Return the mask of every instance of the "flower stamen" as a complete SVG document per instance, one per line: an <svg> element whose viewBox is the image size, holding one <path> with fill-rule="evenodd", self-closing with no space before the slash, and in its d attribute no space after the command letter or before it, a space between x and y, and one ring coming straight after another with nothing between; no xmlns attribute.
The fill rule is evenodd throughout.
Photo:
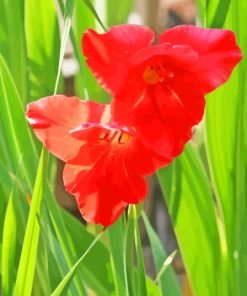
<svg viewBox="0 0 247 296"><path fill-rule="evenodd" d="M127 143L131 140L132 136L127 133L123 131L119 130L114 130L112 131L104 132L102 137L99 137L99 140L102 140L110 143L115 145L118 144L122 145Z"/></svg>
<svg viewBox="0 0 247 296"><path fill-rule="evenodd" d="M154 66L152 65L146 67L144 72L143 75L144 80L149 84L154 85L160 82L163 82L165 78L170 78L174 77L174 73L167 69L168 68L161 63L158 64Z"/></svg>

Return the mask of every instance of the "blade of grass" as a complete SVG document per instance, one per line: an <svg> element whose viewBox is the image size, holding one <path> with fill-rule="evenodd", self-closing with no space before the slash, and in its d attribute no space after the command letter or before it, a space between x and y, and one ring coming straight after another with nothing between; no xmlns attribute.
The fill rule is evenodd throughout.
<svg viewBox="0 0 247 296"><path fill-rule="evenodd" d="M52 0L41 1L37 0L26 0L24 5L25 11L25 27L27 51L29 72L29 81L30 91L28 99L30 101L47 95L53 93L55 81L56 81L58 65L61 55L59 55L60 41L60 37L57 17L56 13L55 2Z"/></svg>
<svg viewBox="0 0 247 296"><path fill-rule="evenodd" d="M160 279L163 274L172 263L177 253L177 250L176 250L172 252L166 259L157 275L156 280L155 278L155 283L157 283Z"/></svg>
<svg viewBox="0 0 247 296"><path fill-rule="evenodd" d="M1 267L2 267L1 274L2 272L2 287L4 295L11 295L13 292L15 281L15 269L17 240L18 222L15 199L15 194L16 182L11 182L12 186L10 195L5 215L3 228L2 249L2 258L3 258ZM22 155L19 161L19 165L16 172L16 177L20 167L22 163Z"/></svg>
<svg viewBox="0 0 247 296"><path fill-rule="evenodd" d="M85 258L84 263L80 267L80 274L79 278L85 278L87 285L93 289L98 295L107 296L113 293L114 289L110 258L109 253L107 249L102 243L98 242L95 246L92 255L90 254ZM73 260L74 259L79 257L82 251L86 251L87 245L88 247L93 240L93 235L89 233L85 227L75 218L65 211L61 210L62 217L68 233L72 242L72 248L69 246L68 250L72 252L74 256ZM68 234L65 237L68 242ZM97 265L98 269L94 269L95 265Z"/></svg>
<svg viewBox="0 0 247 296"><path fill-rule="evenodd" d="M47 151L43 148L41 153L37 175L35 183L32 201L23 245L17 276L16 283L15 291L15 295L22 295L19 293L24 293L24 295L31 295L37 253L39 237L40 229L40 224L39 219L41 211L41 207L43 194L43 188L45 173L45 168L47 156L48 155ZM65 50L65 45L67 41L68 35L64 33L60 51L59 60L60 62L63 58ZM54 93L56 93L60 74L61 70L61 62L58 67L55 89ZM70 22L66 23L64 32L69 32L70 26ZM29 44L30 48L32 46Z"/></svg>
<svg viewBox="0 0 247 296"><path fill-rule="evenodd" d="M169 211L185 266L191 284L195 294L213 296L224 291L226 276L224 266L224 261L222 257L222 251L225 251L225 239L223 235L220 240L216 214L209 181L203 166L195 150L188 143L182 155L174 161L172 165L164 169L160 170L157 174ZM208 270L217 270L217 273L208 273Z"/></svg>
<svg viewBox="0 0 247 296"><path fill-rule="evenodd" d="M13 0L11 1L0 1L0 9L1 13L0 24L0 33L1 53L8 65L11 73L14 79L17 89L21 96L23 106L26 100L27 84L27 61L25 43L25 34L23 26L24 15L23 10L23 0Z"/></svg>
<svg viewBox="0 0 247 296"><path fill-rule="evenodd" d="M245 231L247 224L246 214L247 212L246 195L247 191L246 183L247 175L246 169L247 165L246 152L246 116L247 112L246 103L246 96L247 92L246 83L246 55L247 51L246 34L246 28L247 22L242 1L231 2L231 1L218 1L211 4L207 11L207 15L211 16L216 15L215 10L218 6L225 13L224 22L218 23L220 27L233 30L236 34L237 39L244 56L243 60L231 76L230 80L219 89L207 97L206 120L206 132L207 154L210 166L210 171L217 200L217 202L222 210L222 223L224 227L226 235L228 252L226 257L227 271L228 276L226 283L229 294L242 295L246 290L246 281L247 271L245 261L247 250L247 242ZM211 27L215 26L215 22L207 22L207 26Z"/></svg>
<svg viewBox="0 0 247 296"><path fill-rule="evenodd" d="M45 168L47 157L47 153L43 148L41 155L37 175L35 183L28 221L24 239L22 251L18 269L15 289L14 294L15 296L22 295L31 295L33 279L34 275L37 253L39 237L40 229L40 222L39 222L41 210L42 201L43 193L43 187L45 176Z"/></svg>
<svg viewBox="0 0 247 296"><path fill-rule="evenodd" d="M134 221L134 230L135 242L135 246L137 257L137 271L136 273L138 286L137 284L137 295L143 295L143 296L147 295L146 281L145 278L145 270L143 258L142 248L141 244L141 240L140 236L139 229L137 214L137 210L135 205L130 205L130 206L132 209L132 214Z"/></svg>
<svg viewBox="0 0 247 296"><path fill-rule="evenodd" d="M29 188L30 190L34 181L34 177L29 172L34 170L34 163L30 159L36 156L36 149L33 141L29 142L29 140L31 137L24 115L22 105L13 80L6 64L4 60L0 54L0 98L1 96L0 105L0 118L3 129L2 131L4 136L5 144L8 148L8 153L5 157L10 159L9 162L12 166L10 169L15 172L17 168L20 156L23 154L23 165L21 169L26 177Z"/></svg>
<svg viewBox="0 0 247 296"><path fill-rule="evenodd" d="M125 281L125 285L128 285L130 295L136 295L137 291L136 292L135 281L135 272L133 264L133 256L134 236L134 220L132 212L133 212L131 207L129 205L128 212L128 219L126 229L125 240L124 263Z"/></svg>
<svg viewBox="0 0 247 296"><path fill-rule="evenodd" d="M59 80L61 71L62 65L63 60L66 47L69 34L71 26L71 20L72 18L75 1L76 0L69 0L66 2L65 13L64 28L62 36L62 40L60 50L59 60L57 73L55 85L54 94L56 94L58 89Z"/></svg>
<svg viewBox="0 0 247 296"><path fill-rule="evenodd" d="M76 271L80 264L84 259L88 253L89 253L92 248L97 242L100 239L104 232L101 232L93 241L85 252L70 270L57 287L52 294L52 296L55 296L66 295L66 293L73 277Z"/></svg>
<svg viewBox="0 0 247 296"><path fill-rule="evenodd" d="M2 249L2 271L1 269L2 277L2 290L4 295L12 295L15 281L15 274L14 269L15 271L16 249L16 240L18 220L17 219L14 201L15 196L14 195L14 189L12 189L9 200L5 216L3 231Z"/></svg>
<svg viewBox="0 0 247 296"><path fill-rule="evenodd" d="M95 9L90 0L82 0L87 6L88 8L94 16L104 31L106 32L107 30L100 18L97 13Z"/></svg>
<svg viewBox="0 0 247 296"><path fill-rule="evenodd" d="M126 285L126 279L124 267L125 263L124 262L124 240L126 229L125 214L122 214L120 218L112 225L107 229L109 240L110 255L112 266L114 281L117 296L124 296L129 295L129 292L128 285Z"/></svg>
<svg viewBox="0 0 247 296"><path fill-rule="evenodd" d="M169 295L173 296L178 295L182 295L182 293L175 273L172 267L168 267L168 269L165 274L161 273L163 265L162 263L168 259L168 258L162 245L157 235L151 225L144 211L142 213L142 217L146 228L150 243L153 257L154 259L155 269L157 274L156 281L158 281L164 295Z"/></svg>

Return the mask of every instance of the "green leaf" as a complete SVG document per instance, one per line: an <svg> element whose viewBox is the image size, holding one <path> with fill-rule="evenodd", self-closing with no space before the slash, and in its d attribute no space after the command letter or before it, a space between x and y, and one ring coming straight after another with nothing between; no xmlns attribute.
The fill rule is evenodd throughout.
<svg viewBox="0 0 247 296"><path fill-rule="evenodd" d="M106 32L107 30L100 18L97 13L95 9L90 0L82 0L86 5L91 12L94 16L95 18L98 22L104 31Z"/></svg>
<svg viewBox="0 0 247 296"><path fill-rule="evenodd" d="M151 225L144 211L142 213L143 220L146 228L150 243L156 271L159 284L160 284L162 291L164 295L171 295L173 296L178 295L182 295L182 294L175 272L174 272L172 267L169 267L163 275L160 275L159 273L163 267L163 262L167 260L167 256L163 247L157 235Z"/></svg>
<svg viewBox="0 0 247 296"><path fill-rule="evenodd" d="M30 71L29 79L30 81L30 96L32 100L48 95L53 93L55 82L56 81L59 58L60 38L56 11L55 6L55 2L52 0L41 1L37 0L25 0L25 21L26 43L27 48L28 64Z"/></svg>
<svg viewBox="0 0 247 296"><path fill-rule="evenodd" d="M188 143L183 154L173 162L173 164L157 173L158 177L168 208L170 214L184 262L193 290L196 295L217 295L224 287L226 274L224 274L222 265L224 265L221 257L221 253L225 246L225 238L221 236L221 245L220 242L213 200L210 189L210 184L203 166L200 161L198 156ZM213 272L209 273L208 270L218 270L217 274Z"/></svg>
<svg viewBox="0 0 247 296"><path fill-rule="evenodd" d="M65 51L69 34L71 25L71 20L72 18L75 1L76 0L68 0L66 3L65 12L64 23L64 27L61 44L60 49L59 61L57 73L56 78L54 93L55 94L57 93L59 80L60 75Z"/></svg>
<svg viewBox="0 0 247 296"><path fill-rule="evenodd" d="M135 270L133 264L133 257L134 251L133 253L134 239L134 235L135 235L134 231L135 225L133 213L133 210L131 206L129 206L128 211L128 219L126 229L125 240L124 265L125 279L126 285L128 285L129 294L132 295L137 295L136 287L135 283Z"/></svg>
<svg viewBox="0 0 247 296"><path fill-rule="evenodd" d="M124 253L126 226L125 217L123 213L118 220L112 225L107 229L108 233L110 250L110 254L115 285L116 293L118 296L122 296L129 295L128 286L126 282L126 275L124 269L125 262Z"/></svg>
<svg viewBox="0 0 247 296"><path fill-rule="evenodd" d="M157 275L155 281L155 283L158 282L163 274L172 263L177 253L177 250L176 250L172 252L166 259Z"/></svg>
<svg viewBox="0 0 247 296"><path fill-rule="evenodd" d="M106 1L107 21L108 28L109 27L119 24L123 24L127 22L128 17L130 13L134 7L135 1L133 0L117 1L113 0L109 0L107 1Z"/></svg>
<svg viewBox="0 0 247 296"><path fill-rule="evenodd" d="M137 295L143 295L143 296L147 295L146 281L145 278L145 270L143 258L142 248L138 222L137 211L136 207L135 205L131 205L133 213L134 223L134 230L135 242L135 246L137 257L137 270L136 274L137 280Z"/></svg>
<svg viewBox="0 0 247 296"><path fill-rule="evenodd" d="M22 100L22 104L26 102L27 80L27 61L25 43L25 34L23 24L24 19L23 4L23 0L13 0L11 1L0 1L0 9L1 13L0 24L0 41L1 53L9 67L11 73L14 79L17 89L21 96Z"/></svg>
<svg viewBox="0 0 247 296"><path fill-rule="evenodd" d="M247 225L247 206L246 201L247 187L246 183L247 177L247 160L246 156L247 152L246 138L247 132L246 125L247 107L246 66L247 66L246 57L247 52L246 31L247 22L245 12L242 1L218 1L212 4L208 9L206 17L214 14L214 9L217 4L225 14L225 21L219 24L225 28L233 30L236 34L238 42L243 53L244 59L234 72L229 81L207 97L206 114L206 126L207 154L210 166L210 172L218 206L221 211L221 219L222 227L226 235L227 245L227 251L224 255L226 263L226 274L228 274L226 281L229 295L243 295L246 290L247 267L246 263L247 249L247 241L245 233ZM215 26L214 22L207 22L207 26Z"/></svg>
<svg viewBox="0 0 247 296"><path fill-rule="evenodd" d="M6 151L5 159L10 167L7 168L13 172L15 172L18 166L18 163L21 155L23 155L23 165L21 169L26 178L30 191L35 177L33 173L35 170L35 157L37 160L37 154L36 149L28 128L21 102L11 75L5 62L0 54L0 98L1 96L0 105L0 120L2 128L1 132L3 133L4 141L7 148ZM1 154L0 158L2 158Z"/></svg>
<svg viewBox="0 0 247 296"><path fill-rule="evenodd" d="M13 290L15 282L15 271L14 273L15 268L16 252L17 229L18 221L15 208L16 200L16 195L14 194L14 190L13 188L10 195L8 204L5 216L3 232L2 249L2 287L4 295L12 295Z"/></svg>
<svg viewBox="0 0 247 296"><path fill-rule="evenodd" d="M67 291L71 281L77 269L83 260L90 251L100 238L103 234L105 232L101 232L93 241L90 245L86 251L80 258L76 263L70 270L63 279L57 287L52 294L52 296L56 296L65 295Z"/></svg>
<svg viewBox="0 0 247 296"><path fill-rule="evenodd" d="M17 274L16 285L14 295L31 295L34 274L36 261L40 229L40 217L41 209L43 194L43 187L45 176L45 168L47 156L47 152L43 149L42 150L38 170L33 193L29 215L23 244L22 251Z"/></svg>
<svg viewBox="0 0 247 296"><path fill-rule="evenodd" d="M147 293L148 296L160 296L164 295L159 288L149 277L146 277L146 281Z"/></svg>

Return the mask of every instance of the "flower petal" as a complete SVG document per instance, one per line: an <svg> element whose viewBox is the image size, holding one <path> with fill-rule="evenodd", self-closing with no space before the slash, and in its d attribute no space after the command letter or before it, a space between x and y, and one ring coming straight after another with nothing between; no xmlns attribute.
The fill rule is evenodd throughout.
<svg viewBox="0 0 247 296"><path fill-rule="evenodd" d="M99 223L105 226L108 226L115 222L120 215L124 210L128 204L120 199L118 197L115 192L111 190L109 182L103 183L99 190L97 183L99 180L99 173L95 170L86 170L86 172L84 167L73 165L66 165L64 171L63 175L64 181L67 191L75 195L78 205L80 211L83 218L88 222L97 224ZM77 187L75 194L73 191L73 187L75 183Z"/></svg>
<svg viewBox="0 0 247 296"><path fill-rule="evenodd" d="M67 97L63 95L57 95L44 98L32 103L28 104L27 109L26 116L36 135L48 150L56 156L64 161L72 160L78 153L83 142L71 136L69 132L70 130L75 128L82 123L103 121L108 122L110 119L109 114L109 106L95 103L91 101L82 101L78 98L74 97Z"/></svg>
<svg viewBox="0 0 247 296"><path fill-rule="evenodd" d="M114 191L118 198L126 202L131 203L137 203L142 200L146 197L147 189L145 179L142 177L137 175L130 171L128 171L124 161L125 148L123 148L123 151L115 151L116 148L111 148L113 149L102 155L99 150L98 158L95 162L88 165L81 164L79 157L77 163L73 162L72 166L73 165L81 166L81 171L74 183L70 186L66 185L67 190L72 194L75 194L78 190L83 195L92 194L91 190L100 191L104 188L109 187L109 191L110 190ZM83 181L83 186L81 185Z"/></svg>
<svg viewBox="0 0 247 296"><path fill-rule="evenodd" d="M142 141L139 139L135 139L131 145L130 146L127 152L124 157L124 160L127 170L138 175L147 176L147 175L151 175L156 172L159 168L163 167L170 163L170 161L152 151L151 149L144 145Z"/></svg>
<svg viewBox="0 0 247 296"><path fill-rule="evenodd" d="M143 26L133 25L119 25L111 28L107 33L99 34L92 30L88 30L83 34L82 43L83 54L87 57L87 64L99 82L104 88L114 94L118 90L127 74L128 66L128 61L131 55L142 48L150 45L154 38L154 34L152 30Z"/></svg>
<svg viewBox="0 0 247 296"><path fill-rule="evenodd" d="M150 47L146 47L133 54L130 60L130 66L138 66L144 63L144 66L166 63L175 67L179 67L183 69L187 69L191 67L197 61L198 55L190 46L186 45L173 45L169 43L163 43Z"/></svg>
<svg viewBox="0 0 247 296"><path fill-rule="evenodd" d="M241 51L236 43L235 35L232 31L219 29L207 29L189 25L184 25L175 27L166 31L160 35L159 40L160 43L164 43L169 42L174 45L188 45L199 54L198 61L189 70L202 94L207 94L223 83L227 81L233 69L242 57Z"/></svg>
<svg viewBox="0 0 247 296"><path fill-rule="evenodd" d="M168 84L161 84L157 85L153 91L153 96L154 98L153 103L155 103L162 117L172 125L180 126L193 126L199 123L202 119L204 112L205 102L204 97L200 94L192 81L183 81L177 77Z"/></svg>
<svg viewBox="0 0 247 296"><path fill-rule="evenodd" d="M174 157L181 153L185 144L192 136L191 130L193 125L190 119L189 124L187 113L184 117L184 121L177 122L173 116L174 115L167 112L169 116L167 119L162 113L162 104L160 107L156 101L153 94L148 91L148 89L144 89L143 93L139 97L138 102L132 105L132 98L126 99L122 94L115 98L112 105L112 115L114 120L119 120L123 124L131 126L135 126L137 137L141 139L142 143L150 150L162 157L165 164L171 162ZM169 105L170 98L162 97L161 100L168 100L167 105ZM177 105L175 105L174 109L176 112ZM182 117L184 113L180 113Z"/></svg>
<svg viewBox="0 0 247 296"><path fill-rule="evenodd" d="M86 167L86 166L66 164L63 176L66 189L68 192L76 196L77 202L83 217L89 222L96 223L100 223L106 226L111 224L116 220L127 205L127 203L137 203L145 198L147 193L147 186L144 178L137 175L131 174L129 175L124 166L121 153L121 155L115 155L117 156L107 155L102 156L93 166Z"/></svg>

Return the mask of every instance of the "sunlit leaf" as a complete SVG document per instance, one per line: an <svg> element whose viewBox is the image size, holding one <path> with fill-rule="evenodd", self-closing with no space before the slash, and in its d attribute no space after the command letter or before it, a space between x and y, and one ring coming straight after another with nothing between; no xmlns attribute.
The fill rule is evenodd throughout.
<svg viewBox="0 0 247 296"><path fill-rule="evenodd" d="M26 43L27 48L28 64L30 72L29 78L30 80L30 96L32 100L48 95L53 93L57 74L59 60L60 38L57 16L55 6L55 2L52 0L41 1L37 0L25 0L25 21Z"/></svg>
<svg viewBox="0 0 247 296"><path fill-rule="evenodd" d="M186 269L195 293L199 295L217 295L218 282L220 281L222 288L225 283L222 279L220 256L221 258L221 249L224 245L225 241L220 244L213 199L211 194L209 181L203 166L200 161L198 156L189 144L187 145L182 155L178 158L167 168L158 171L158 178L167 204ZM218 270L217 274L213 272L209 274L208 270Z"/></svg>
<svg viewBox="0 0 247 296"><path fill-rule="evenodd" d="M154 259L155 267L157 274L157 278L159 276L158 281L160 284L163 294L171 295L173 296L178 295L182 295L180 287L174 271L173 271L172 267L168 268L168 269L165 274L161 275L160 276L159 273L162 268L164 261L168 258L160 241L157 235L151 225L145 213L144 211L142 215L147 232L149 239L151 247L152 253Z"/></svg>
<svg viewBox="0 0 247 296"><path fill-rule="evenodd" d="M40 217L41 209L43 194L43 188L45 176L45 169L47 153L43 148L41 156L34 188L30 210L23 244L21 256L18 269L15 290L15 295L31 295L34 274L36 261L40 229Z"/></svg>
<svg viewBox="0 0 247 296"><path fill-rule="evenodd" d="M103 232L101 232L93 241L85 252L79 259L76 263L70 270L67 274L59 284L52 294L52 296L56 296L65 295L67 291L71 281L78 267L86 256L90 251L96 243L100 238L102 236Z"/></svg>

